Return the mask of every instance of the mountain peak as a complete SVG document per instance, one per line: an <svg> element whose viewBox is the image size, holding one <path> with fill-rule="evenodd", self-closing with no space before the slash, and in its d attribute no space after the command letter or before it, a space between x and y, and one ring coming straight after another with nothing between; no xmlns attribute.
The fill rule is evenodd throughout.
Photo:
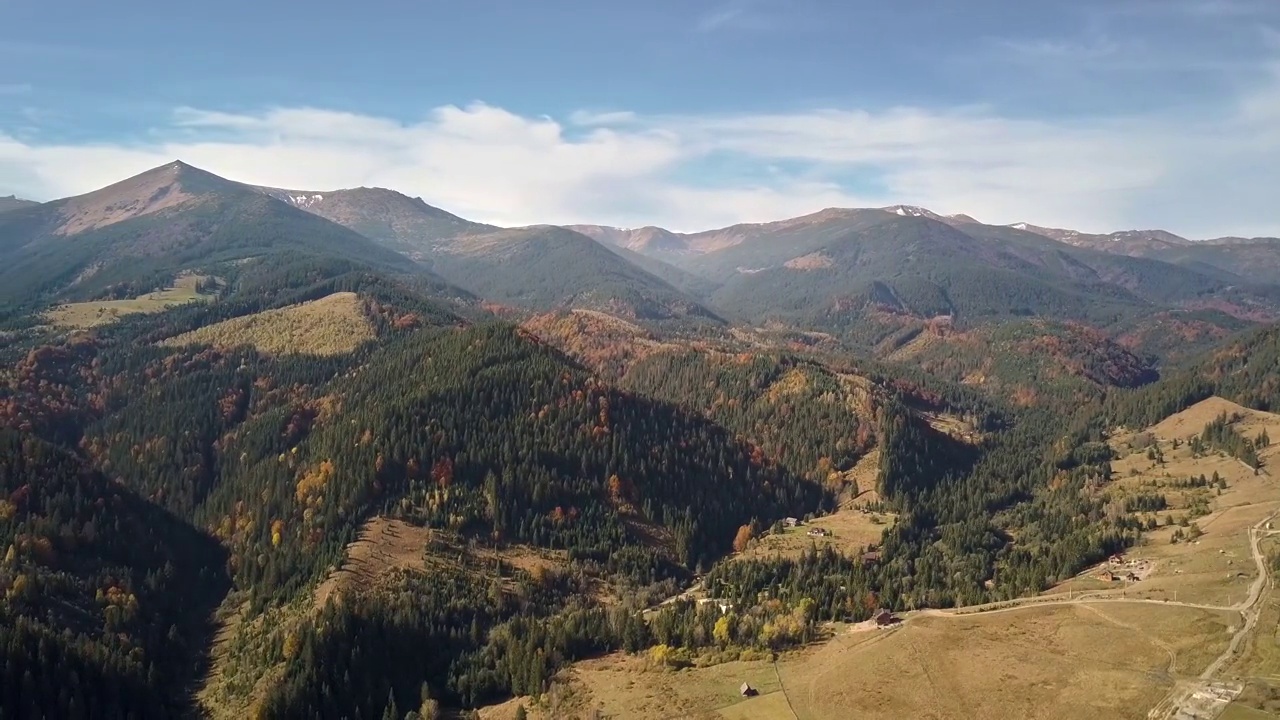
<svg viewBox="0 0 1280 720"><path fill-rule="evenodd" d="M204 197L220 190L235 188L237 184L187 164L178 159L95 191L60 201L61 222L55 233L62 235L69 235L105 227L119 222L200 201Z"/></svg>
<svg viewBox="0 0 1280 720"><path fill-rule="evenodd" d="M0 212L5 212L11 210L38 205L39 203L19 198L13 195L7 196L0 196Z"/></svg>
<svg viewBox="0 0 1280 720"><path fill-rule="evenodd" d="M923 207L899 204L885 207L880 209L900 216L925 217L942 221L943 217Z"/></svg>
<svg viewBox="0 0 1280 720"><path fill-rule="evenodd" d="M470 221L429 204L419 197L412 197L391 189L376 187L361 187L326 191L298 190L253 186L253 190L356 231L365 236L413 255L424 250L433 242L467 233L485 232L497 229L493 226Z"/></svg>

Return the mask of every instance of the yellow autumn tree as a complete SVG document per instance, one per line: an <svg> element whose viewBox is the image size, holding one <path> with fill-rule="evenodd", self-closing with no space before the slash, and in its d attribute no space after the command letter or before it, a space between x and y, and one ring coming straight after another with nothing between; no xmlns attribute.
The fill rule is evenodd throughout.
<svg viewBox="0 0 1280 720"><path fill-rule="evenodd" d="M753 530L749 524L744 524L738 530L733 542L733 547L734 551L740 553L746 550L747 546L754 536Z"/></svg>
<svg viewBox="0 0 1280 720"><path fill-rule="evenodd" d="M324 460L315 467L303 474L296 484L296 499L301 503L311 497L319 494L333 474L334 466L331 460Z"/></svg>
<svg viewBox="0 0 1280 720"><path fill-rule="evenodd" d="M292 631L286 635L282 645L282 653L286 661L291 661L296 657L300 649L301 643L299 636L296 632Z"/></svg>
<svg viewBox="0 0 1280 720"><path fill-rule="evenodd" d="M732 636L735 617L732 613L727 613L718 618L713 629L713 640L723 648L732 643Z"/></svg>
<svg viewBox="0 0 1280 720"><path fill-rule="evenodd" d="M668 664L674 652L673 648L666 644L659 644L652 647L649 652L649 659L654 665L663 666Z"/></svg>

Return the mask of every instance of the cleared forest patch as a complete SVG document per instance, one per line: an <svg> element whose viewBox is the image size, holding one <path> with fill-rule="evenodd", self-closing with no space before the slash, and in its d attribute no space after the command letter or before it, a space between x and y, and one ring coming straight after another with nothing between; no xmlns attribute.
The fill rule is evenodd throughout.
<svg viewBox="0 0 1280 720"><path fill-rule="evenodd" d="M470 543L452 533L414 525L401 520L379 516L366 521L354 542L347 546L344 563L319 584L314 595L314 605L317 610L334 598L358 588L364 590L375 587L395 570L405 570L428 573L434 568L458 568L502 579L509 585L513 571L519 571L535 577L567 567L568 562L565 553L522 545L513 545L498 549Z"/></svg>
<svg viewBox="0 0 1280 720"><path fill-rule="evenodd" d="M130 299L104 300L61 304L46 313L43 318L56 327L85 329L113 323L127 315L145 313L156 313L190 302L204 302L211 299L213 295L199 292L196 286L207 277L190 274L184 274L176 278L173 286Z"/></svg>
<svg viewBox="0 0 1280 720"><path fill-rule="evenodd" d="M364 314L357 294L349 292L339 292L317 300L227 320L164 340L159 344L171 347L206 344L219 347L252 346L265 353L278 355L291 354L333 355L352 351L362 343L375 337L373 327Z"/></svg>

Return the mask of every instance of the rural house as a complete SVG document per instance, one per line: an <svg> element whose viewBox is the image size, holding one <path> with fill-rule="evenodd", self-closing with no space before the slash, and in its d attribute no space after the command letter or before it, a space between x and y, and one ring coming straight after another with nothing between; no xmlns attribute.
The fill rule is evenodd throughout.
<svg viewBox="0 0 1280 720"><path fill-rule="evenodd" d="M878 628L879 627L886 627L895 625L901 622L901 619L897 618L889 609L880 609L872 616Z"/></svg>

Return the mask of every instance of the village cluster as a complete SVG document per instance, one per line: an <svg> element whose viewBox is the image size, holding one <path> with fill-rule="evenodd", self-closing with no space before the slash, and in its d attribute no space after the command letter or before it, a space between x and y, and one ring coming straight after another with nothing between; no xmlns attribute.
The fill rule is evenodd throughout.
<svg viewBox="0 0 1280 720"><path fill-rule="evenodd" d="M1111 556L1095 577L1106 582L1136 582L1142 580L1151 572L1153 565L1150 560L1135 558L1126 558L1122 555L1118 554Z"/></svg>
<svg viewBox="0 0 1280 720"><path fill-rule="evenodd" d="M828 536L832 533L825 528L810 526L806 535L813 537L824 537ZM796 528L803 524L802 521L794 517L785 517L782 522L785 528Z"/></svg>

